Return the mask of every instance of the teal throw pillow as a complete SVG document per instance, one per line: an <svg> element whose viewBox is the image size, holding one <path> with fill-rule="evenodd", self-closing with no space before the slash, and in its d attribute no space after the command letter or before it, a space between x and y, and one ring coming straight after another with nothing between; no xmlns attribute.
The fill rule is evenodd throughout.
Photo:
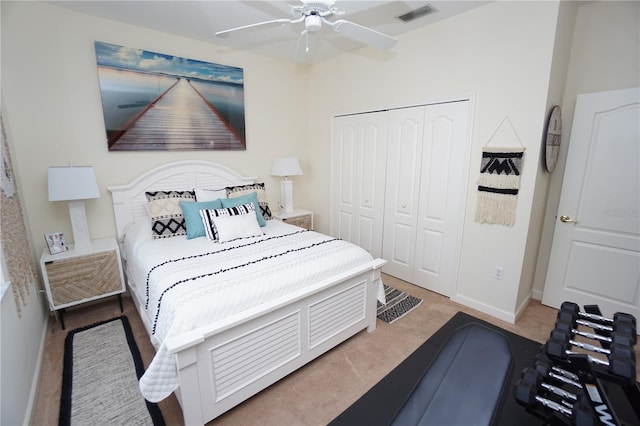
<svg viewBox="0 0 640 426"><path fill-rule="evenodd" d="M220 199L217 200L204 202L194 202L180 201L179 203L183 213L187 230L187 239L191 239L206 236L205 231L201 216L198 211L203 210L218 209L223 207Z"/></svg>
<svg viewBox="0 0 640 426"><path fill-rule="evenodd" d="M266 222L264 218L260 212L260 208L257 195L257 192L253 192L246 195L234 198L222 199L222 207L225 208L238 206L249 203L253 203L255 210L256 215L259 225L262 227L266 226Z"/></svg>

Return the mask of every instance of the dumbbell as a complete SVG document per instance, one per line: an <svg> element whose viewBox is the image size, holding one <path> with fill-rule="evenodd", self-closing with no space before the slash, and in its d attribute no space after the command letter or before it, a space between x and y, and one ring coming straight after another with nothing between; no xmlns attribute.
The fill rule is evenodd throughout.
<svg viewBox="0 0 640 426"><path fill-rule="evenodd" d="M632 340L634 346L637 342L637 330L635 317L629 314L623 313L616 313L612 319L597 315L580 312L577 304L569 302L563 302L561 309L557 315L557 320L572 324L573 328L577 328L578 324L598 330L605 331L610 333L614 332L628 335ZM604 324L598 323L592 321L598 321L606 323ZM588 320L580 319L581 317Z"/></svg>
<svg viewBox="0 0 640 426"><path fill-rule="evenodd" d="M630 347L634 346L633 335L617 331L612 332L609 337L580 330L574 327L572 323L562 320L558 320L555 325L555 329L565 330L570 332L573 334L578 335L610 345L611 344L618 344Z"/></svg>
<svg viewBox="0 0 640 426"><path fill-rule="evenodd" d="M571 331L555 328L550 333L550 338L566 341L567 345L578 347L590 351L606 355L608 357L618 356L622 358L627 358L635 361L635 353L631 345L626 345L615 343L608 348L604 348L573 340Z"/></svg>
<svg viewBox="0 0 640 426"><path fill-rule="evenodd" d="M544 378L548 378L555 381L570 385L578 389L582 389L583 387L578 376L570 371L565 370L553 365L550 359L546 355L541 353L536 358L533 368Z"/></svg>
<svg viewBox="0 0 640 426"><path fill-rule="evenodd" d="M637 342L636 330L631 323L615 323L611 326L580 319L577 319L572 313L565 311L559 311L557 317L557 322L562 322L569 323L576 330L579 324L596 330L603 331L610 335L614 333L628 336L634 346Z"/></svg>
<svg viewBox="0 0 640 426"><path fill-rule="evenodd" d="M540 348L534 359L534 365L539 363L544 364L551 366L551 370L565 377L574 381L579 382L580 380L577 374L559 367L548 357L547 353L546 344L543 344Z"/></svg>
<svg viewBox="0 0 640 426"><path fill-rule="evenodd" d="M585 312L581 312L578 304L571 302L563 302L561 305L561 310L565 310L571 312L575 312L579 316L588 319L602 322L611 324L618 323L626 323L630 324L633 328L637 330L637 324L636 319L633 315L626 313L618 312L614 314L613 318L603 317L605 316L593 314Z"/></svg>
<svg viewBox="0 0 640 426"><path fill-rule="evenodd" d="M528 368L522 371L521 376L514 386L514 398L520 403L526 406L532 407L538 404L542 405L571 419L573 424L580 425L597 425L599 422L591 407L588 399L583 392L579 396L543 382L542 378L536 370ZM538 393L548 391L563 398L562 404L548 398L539 395ZM568 403L565 399L572 401Z"/></svg>
<svg viewBox="0 0 640 426"><path fill-rule="evenodd" d="M636 367L635 358L621 356L616 353L608 356L608 362L585 354L589 362L599 365L607 369L609 373L620 377L626 380L630 383L634 383L636 375ZM549 356L564 360L568 360L570 355L577 355L578 353L569 350L569 345L566 340L552 339L547 340L546 347L546 351Z"/></svg>

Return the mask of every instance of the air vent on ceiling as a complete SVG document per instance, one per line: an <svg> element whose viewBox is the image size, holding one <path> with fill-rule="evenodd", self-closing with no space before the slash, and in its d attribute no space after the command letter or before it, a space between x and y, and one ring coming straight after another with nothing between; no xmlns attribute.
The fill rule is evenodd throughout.
<svg viewBox="0 0 640 426"><path fill-rule="evenodd" d="M435 11L430 5L426 5L397 17L401 20L405 22L409 22L416 19L432 13Z"/></svg>

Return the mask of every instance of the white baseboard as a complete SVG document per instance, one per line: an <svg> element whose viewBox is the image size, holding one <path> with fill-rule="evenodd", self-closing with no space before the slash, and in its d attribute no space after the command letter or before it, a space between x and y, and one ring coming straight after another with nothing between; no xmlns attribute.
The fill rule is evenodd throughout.
<svg viewBox="0 0 640 426"><path fill-rule="evenodd" d="M532 292L532 296L531 298L535 300L541 301L543 296L543 291L541 290L533 289Z"/></svg>
<svg viewBox="0 0 640 426"><path fill-rule="evenodd" d="M495 307L482 303L470 298L463 296L459 295L455 295L450 299L453 301L487 314L510 323L514 325L516 318L516 314L505 311L497 309Z"/></svg>
<svg viewBox="0 0 640 426"><path fill-rule="evenodd" d="M49 321L47 315L45 315L45 320L42 327L41 338L37 359L35 365L35 369L28 401L25 413L24 422L23 426L28 426L32 424L32 419L35 413L36 399L39 387L39 381L42 368L43 358Z"/></svg>
<svg viewBox="0 0 640 426"><path fill-rule="evenodd" d="M530 292L527 296L520 304L516 309L515 317L516 321L527 306L530 301L532 297L532 292Z"/></svg>
<svg viewBox="0 0 640 426"><path fill-rule="evenodd" d="M46 296L44 290L41 290L37 280L34 280L31 290L32 294L29 302L30 308L33 312L39 305L43 310L42 314L43 320L41 325L40 340L38 347L37 356L33 365L34 369L29 393L24 413L23 422L23 426L28 426L34 423L32 421L35 415L37 398L40 382L40 375L42 371L46 341L49 325L49 316L50 312L47 308Z"/></svg>

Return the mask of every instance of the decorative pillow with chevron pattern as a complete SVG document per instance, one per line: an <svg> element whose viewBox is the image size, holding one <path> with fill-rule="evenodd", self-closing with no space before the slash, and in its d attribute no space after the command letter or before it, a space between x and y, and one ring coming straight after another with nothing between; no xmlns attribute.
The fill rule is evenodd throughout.
<svg viewBox="0 0 640 426"><path fill-rule="evenodd" d="M185 221L179 201L195 201L195 195L193 191L155 191L155 192L145 192L148 202L147 207L151 217L152 239L168 238L187 234Z"/></svg>
<svg viewBox="0 0 640 426"><path fill-rule="evenodd" d="M226 187L227 195L229 199L243 196L256 191L260 210L260 212L265 220L269 220L272 219L272 214L267 201L265 187L265 183L255 183L253 184L235 186Z"/></svg>

